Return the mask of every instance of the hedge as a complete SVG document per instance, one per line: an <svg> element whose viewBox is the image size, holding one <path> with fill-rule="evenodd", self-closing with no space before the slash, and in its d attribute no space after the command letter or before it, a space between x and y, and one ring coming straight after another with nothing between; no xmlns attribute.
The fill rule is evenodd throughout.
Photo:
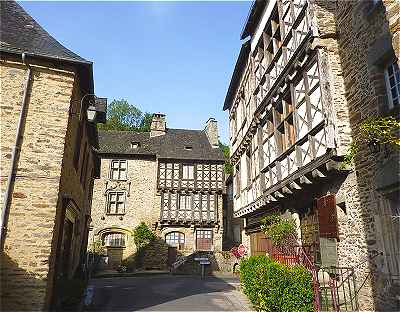
<svg viewBox="0 0 400 312"><path fill-rule="evenodd" d="M268 311L272 312L276 311L289 312L311 312L314 310L313 303L313 295L311 274L302 266L296 266L290 267L279 263L266 256L252 256L241 261L240 268L240 273L241 283L245 293L258 311Z"/></svg>

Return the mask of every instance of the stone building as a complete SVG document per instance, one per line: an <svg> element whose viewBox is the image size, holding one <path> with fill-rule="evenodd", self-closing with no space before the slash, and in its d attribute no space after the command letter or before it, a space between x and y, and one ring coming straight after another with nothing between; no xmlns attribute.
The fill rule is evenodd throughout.
<svg viewBox="0 0 400 312"><path fill-rule="evenodd" d="M116 267L124 260L133 261L136 249L133 239L133 229L143 221L158 235L158 242L151 254L145 255L143 266L147 268L165 268L173 263L178 255L188 255L197 250L217 251L222 249L222 197L224 176L223 171L224 158L218 144L218 136L217 121L210 117L204 130L188 130L167 128L164 114L153 114L150 132L138 133L127 131L99 131L99 153L101 161L101 178L95 181L93 200L91 241L101 241L107 250L108 260L108 267Z"/></svg>
<svg viewBox="0 0 400 312"><path fill-rule="evenodd" d="M373 153L365 145L357 155L352 168L342 169L342 160L360 124L367 118L373 116L399 116L400 75L399 70L399 3L395 1L375 1L257 0L253 4L241 37L244 41L234 70L224 105L224 110L229 110L230 128L231 160L234 167L234 216L245 218L245 233L243 237L250 249L251 254L265 254L270 242L260 230L260 218L275 212L290 215L297 221L302 244L309 248L313 260L320 266L353 267L355 271L359 308L364 311L397 309L396 294L399 288L399 151L388 145L383 152Z"/></svg>
<svg viewBox="0 0 400 312"><path fill-rule="evenodd" d="M1 121L1 168L1 291L0 306L1 311L46 310L57 305L56 287L61 279L72 278L84 260L90 215L93 178L99 175L99 163L93 150L97 145L95 106L88 109L88 100L94 97L85 95L94 93L93 86L92 64L64 47L52 37L38 24L14 1L1 1L0 41ZM102 120L106 117L98 115Z"/></svg>

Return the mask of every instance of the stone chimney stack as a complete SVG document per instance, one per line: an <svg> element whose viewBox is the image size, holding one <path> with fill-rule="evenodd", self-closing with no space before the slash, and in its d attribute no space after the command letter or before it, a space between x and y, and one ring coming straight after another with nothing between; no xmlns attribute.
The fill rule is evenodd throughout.
<svg viewBox="0 0 400 312"><path fill-rule="evenodd" d="M153 115L151 124L150 129L150 137L154 137L164 135L166 132L166 123L165 114L159 113L154 113Z"/></svg>
<svg viewBox="0 0 400 312"><path fill-rule="evenodd" d="M217 120L216 120L212 117L210 117L206 123L206 126L204 130L206 134L209 141L213 148L218 148L219 146L219 140L218 129Z"/></svg>

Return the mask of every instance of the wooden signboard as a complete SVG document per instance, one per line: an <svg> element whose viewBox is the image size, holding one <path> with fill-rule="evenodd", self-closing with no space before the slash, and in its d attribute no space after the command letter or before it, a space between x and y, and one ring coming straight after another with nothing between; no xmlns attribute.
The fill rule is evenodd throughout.
<svg viewBox="0 0 400 312"><path fill-rule="evenodd" d="M331 238L335 238L339 240L338 225L336 205L336 200L334 194L329 194L316 200L316 204L317 208L319 224L319 231L320 237Z"/></svg>

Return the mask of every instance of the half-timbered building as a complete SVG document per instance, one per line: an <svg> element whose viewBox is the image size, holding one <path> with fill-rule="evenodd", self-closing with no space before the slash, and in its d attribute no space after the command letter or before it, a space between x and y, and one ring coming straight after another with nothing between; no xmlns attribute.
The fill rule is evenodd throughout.
<svg viewBox="0 0 400 312"><path fill-rule="evenodd" d="M234 216L246 219L244 239L253 254L265 254L272 244L260 229L260 221L266 214L281 213L295 218L302 244L309 247L311 257L318 266L355 267L359 292L360 308L366 310L378 309L393 286L399 273L399 245L386 240L395 241L398 236L398 213L399 201L393 202L393 198L398 194L398 174L390 174L384 166L393 166L398 173L398 155L373 158L363 152L361 160L356 159L356 168L342 167L342 161L352 139L352 132L356 130L364 118L395 113L397 93L392 91L396 85L395 79L389 80L398 69L399 35L394 16L398 16L399 6L390 1L359 1L255 0L241 35L243 41L223 107L229 112L230 127L231 161L234 168ZM382 189L390 189L390 195L384 195Z"/></svg>
<svg viewBox="0 0 400 312"><path fill-rule="evenodd" d="M159 237L166 245L159 250L157 264L152 263L149 267L158 267L163 268L174 262L177 254L186 255L198 250L207 251L222 250L222 193L224 188L223 155L219 148L217 122L213 117L208 120L204 130L171 129L166 127L165 114L154 114L150 132L138 133L127 131L99 131L99 153L101 161L101 178L95 183L94 190L92 215L93 223L92 239L101 241L107 250L109 266L114 267L124 259L129 259L136 251L132 236L134 228L144 221ZM144 259L147 263L155 259Z"/></svg>

